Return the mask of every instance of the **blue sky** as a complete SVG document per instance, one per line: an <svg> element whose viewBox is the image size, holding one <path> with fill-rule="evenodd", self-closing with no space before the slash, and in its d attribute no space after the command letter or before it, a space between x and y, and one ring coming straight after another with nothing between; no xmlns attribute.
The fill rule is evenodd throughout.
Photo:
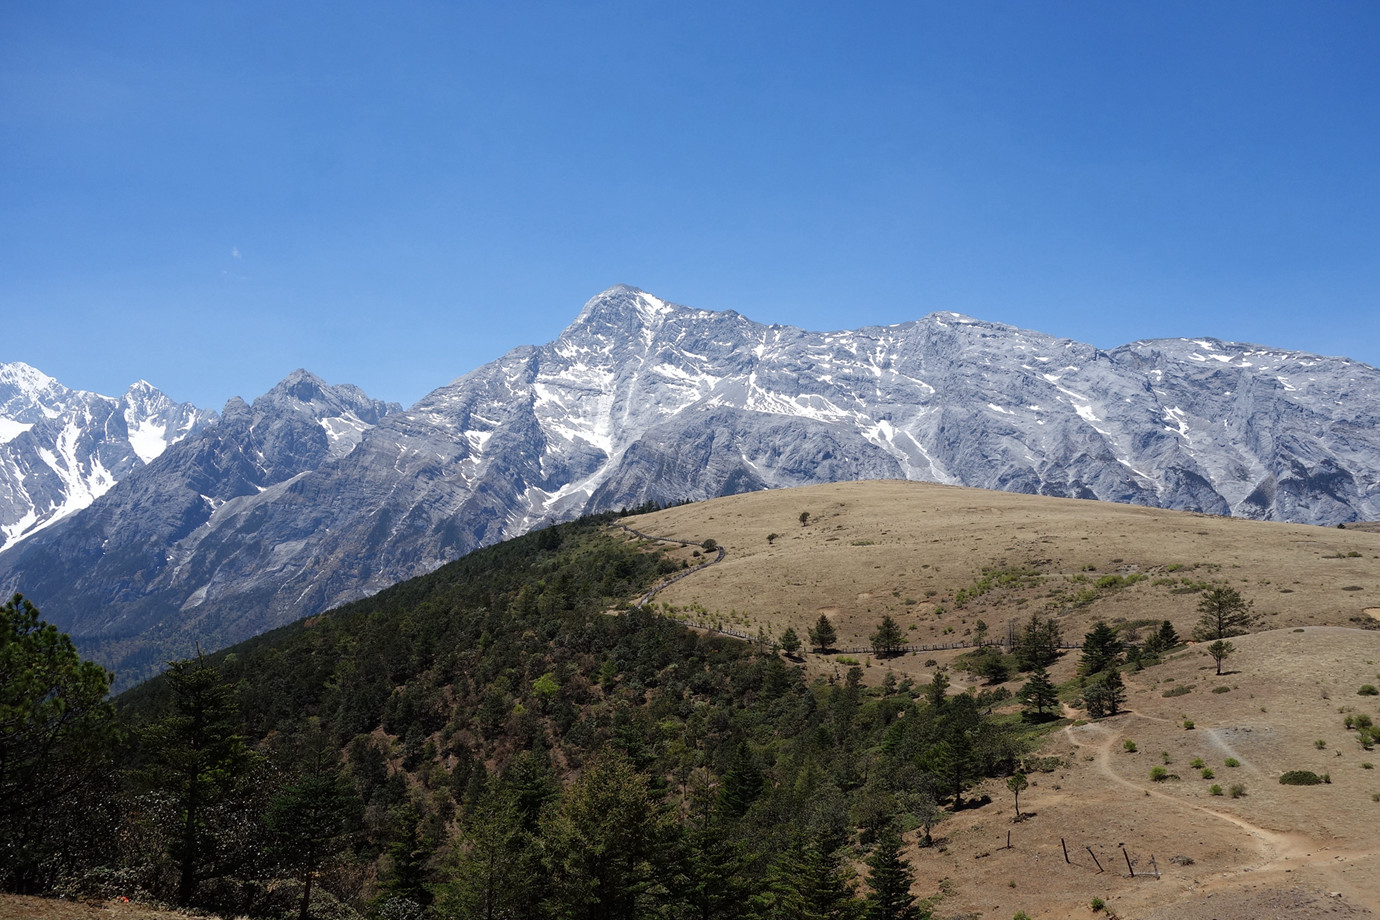
<svg viewBox="0 0 1380 920"><path fill-rule="evenodd" d="M0 361L24 360L72 386L114 394L141 376L178 398L217 408L232 394L253 398L298 366L404 404L516 346L552 340L596 291L623 281L679 303L820 330L894 323L949 309L1110 347L1144 337L1211 336L1380 360L1380 5L1372 2L874 2L629 3L81 2L11 0L0 5Z"/></svg>

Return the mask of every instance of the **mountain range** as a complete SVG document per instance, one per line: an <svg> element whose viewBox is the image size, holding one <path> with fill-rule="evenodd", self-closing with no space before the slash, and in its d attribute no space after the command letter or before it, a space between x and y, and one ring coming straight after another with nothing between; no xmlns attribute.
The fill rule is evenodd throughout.
<svg viewBox="0 0 1380 920"><path fill-rule="evenodd" d="M596 295L553 343L520 347L429 394L406 411L299 370L251 405L232 399L215 423L199 422L147 464L126 464L103 495L0 553L0 590L22 590L89 654L134 677L199 643L217 647L375 591L487 544L581 513L839 480L897 478L1323 525L1375 518L1380 510L1380 370L1348 360L1207 339L1146 340L1110 350L945 312L893 326L823 333L675 305L635 288L620 285Z"/></svg>

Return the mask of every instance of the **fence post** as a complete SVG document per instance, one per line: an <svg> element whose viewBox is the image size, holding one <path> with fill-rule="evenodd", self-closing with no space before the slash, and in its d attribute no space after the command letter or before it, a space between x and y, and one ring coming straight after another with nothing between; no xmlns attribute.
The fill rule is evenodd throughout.
<svg viewBox="0 0 1380 920"><path fill-rule="evenodd" d="M1122 850L1131 878L1135 879L1135 874L1129 856L1123 845Z"/></svg>
<svg viewBox="0 0 1380 920"><path fill-rule="evenodd" d="M1069 857L1065 840L1062 836L1060 840L1066 864L1071 864L1071 861Z"/></svg>
<svg viewBox="0 0 1380 920"><path fill-rule="evenodd" d="M1085 849L1088 851L1094 862L1097 866L1100 873L1105 871L1101 865L1095 854L1091 849L1091 847L1085 845Z"/></svg>

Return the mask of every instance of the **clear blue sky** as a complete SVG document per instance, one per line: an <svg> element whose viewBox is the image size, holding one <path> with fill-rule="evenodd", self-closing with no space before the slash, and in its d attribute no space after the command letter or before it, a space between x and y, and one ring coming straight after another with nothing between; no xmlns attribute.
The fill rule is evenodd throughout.
<svg viewBox="0 0 1380 920"><path fill-rule="evenodd" d="M27 361L69 385L114 394L142 376L175 397L218 409L229 396L255 397L297 366L405 404L513 347L553 339L596 291L624 281L676 302L821 330L902 322L942 308L1109 346L1147 337L1205 335L1380 360L1380 2L1349 2L778 2L113 2L10 0L0 5L0 361Z"/></svg>

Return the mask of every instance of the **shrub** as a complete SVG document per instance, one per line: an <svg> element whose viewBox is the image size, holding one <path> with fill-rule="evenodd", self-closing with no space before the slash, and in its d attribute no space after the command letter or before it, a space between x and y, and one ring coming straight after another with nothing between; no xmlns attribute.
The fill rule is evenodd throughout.
<svg viewBox="0 0 1380 920"><path fill-rule="evenodd" d="M1201 775L1202 779L1207 780L1213 779L1215 775L1213 769L1204 767L1201 771Z"/></svg>
<svg viewBox="0 0 1380 920"><path fill-rule="evenodd" d="M1223 794L1223 790L1221 786L1217 784L1213 784L1209 790L1209 794L1215 796L1220 796Z"/></svg>
<svg viewBox="0 0 1380 920"><path fill-rule="evenodd" d="M1211 692L1215 694L1218 694L1230 692L1231 688L1227 686L1218 686L1213 688Z"/></svg>
<svg viewBox="0 0 1380 920"><path fill-rule="evenodd" d="M1150 777L1153 782L1162 782L1168 779L1168 770L1163 766L1155 766L1150 771Z"/></svg>
<svg viewBox="0 0 1380 920"><path fill-rule="evenodd" d="M1171 698L1191 693L1193 688L1188 685L1179 685L1163 692L1162 696L1166 698Z"/></svg>
<svg viewBox="0 0 1380 920"><path fill-rule="evenodd" d="M1099 897L1092 897L1090 904L1090 909L1094 912L1102 911L1105 907L1105 901Z"/></svg>
<svg viewBox="0 0 1380 920"><path fill-rule="evenodd" d="M1205 763L1202 757L1194 757L1190 763L1190 766L1196 769L1201 769L1205 767Z"/></svg>
<svg viewBox="0 0 1380 920"><path fill-rule="evenodd" d="M1367 684L1360 687L1357 691L1358 695L1371 696L1380 695L1380 691L1373 685Z"/></svg>
<svg viewBox="0 0 1380 920"><path fill-rule="evenodd" d="M1225 761L1225 765L1230 768L1235 768L1240 766L1240 762L1236 758L1232 757L1228 757Z"/></svg>
<svg viewBox="0 0 1380 920"><path fill-rule="evenodd" d="M1326 740L1319 739L1314 742L1315 749L1322 750L1326 748Z"/></svg>
<svg viewBox="0 0 1380 920"><path fill-rule="evenodd" d="M1229 793L1231 798L1239 798L1245 795L1245 788L1243 784L1233 784L1230 788Z"/></svg>
<svg viewBox="0 0 1380 920"><path fill-rule="evenodd" d="M1286 785L1313 785L1320 784L1324 782L1323 778L1311 771L1303 770L1294 770L1286 772L1279 777L1279 783Z"/></svg>
<svg viewBox="0 0 1380 920"><path fill-rule="evenodd" d="M1195 724L1193 720L1189 719L1183 719L1183 728L1186 730L1192 730L1195 728Z"/></svg>
<svg viewBox="0 0 1380 920"><path fill-rule="evenodd" d="M1135 753L1137 750L1137 745L1132 739L1125 739L1123 742L1123 748L1126 753Z"/></svg>

